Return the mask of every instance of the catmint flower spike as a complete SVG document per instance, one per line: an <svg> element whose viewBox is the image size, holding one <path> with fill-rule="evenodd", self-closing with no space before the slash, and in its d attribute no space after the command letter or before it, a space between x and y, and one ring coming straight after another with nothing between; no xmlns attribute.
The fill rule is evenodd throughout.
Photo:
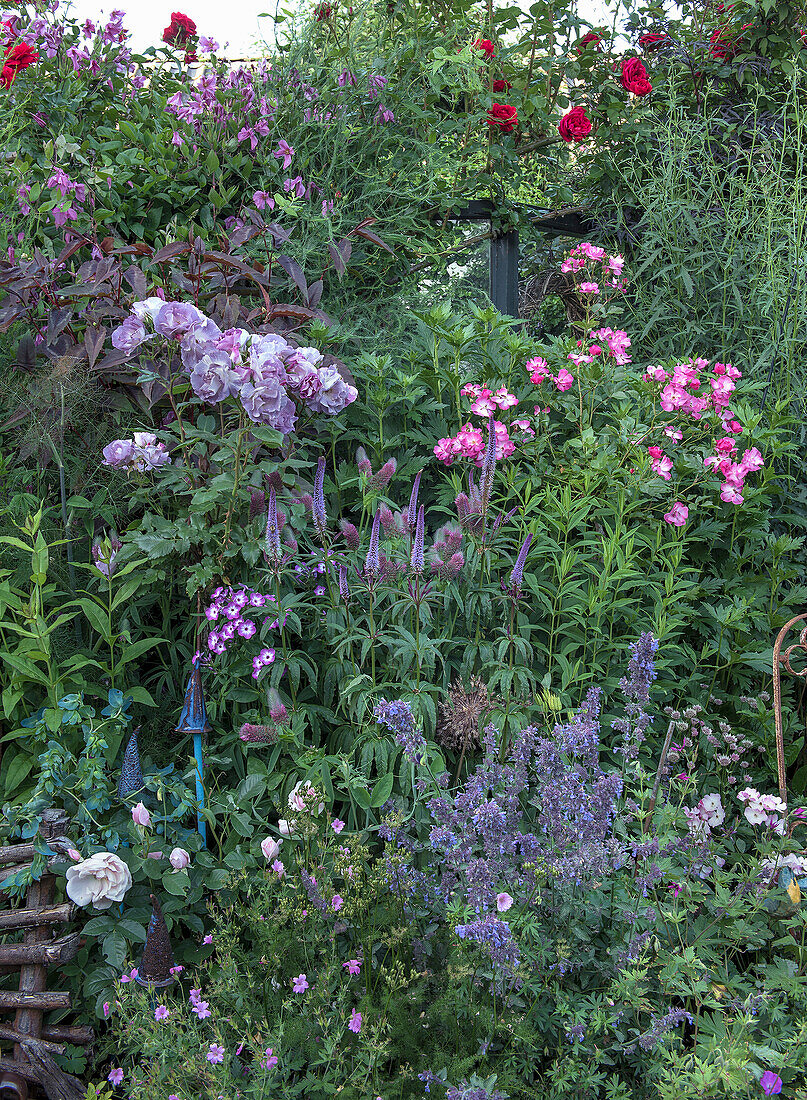
<svg viewBox="0 0 807 1100"><path fill-rule="evenodd" d="M321 456L318 461L312 508L314 523L320 539L324 544L327 529L327 518L324 495L324 483L326 464L325 456Z"/></svg>
<svg viewBox="0 0 807 1100"><path fill-rule="evenodd" d="M409 505L406 520L410 533L414 533L417 522L417 504L422 471L420 471L415 477L411 493Z"/></svg>
<svg viewBox="0 0 807 1100"><path fill-rule="evenodd" d="M410 567L412 572L418 575L422 574L425 568L424 551L425 525L424 507L421 504L417 516L415 536L412 548L410 560Z"/></svg>
<svg viewBox="0 0 807 1100"><path fill-rule="evenodd" d="M380 508L375 514L372 527L369 547L365 562L365 574L369 577L374 579L378 577L380 573L379 540L380 528Z"/></svg>
<svg viewBox="0 0 807 1100"><path fill-rule="evenodd" d="M276 503L276 496L274 488L270 488L266 529L266 542L264 554L267 562L277 564L282 558L282 553Z"/></svg>
<svg viewBox="0 0 807 1100"><path fill-rule="evenodd" d="M516 589L520 589L523 578L524 569L529 549L533 536L532 534L528 534L524 540L517 556L510 578L511 585Z"/></svg>
<svg viewBox="0 0 807 1100"><path fill-rule="evenodd" d="M493 415L490 415L488 423L488 439L481 469L479 490L480 494L481 511L484 516L487 512L492 491L496 462L496 456L497 442Z"/></svg>

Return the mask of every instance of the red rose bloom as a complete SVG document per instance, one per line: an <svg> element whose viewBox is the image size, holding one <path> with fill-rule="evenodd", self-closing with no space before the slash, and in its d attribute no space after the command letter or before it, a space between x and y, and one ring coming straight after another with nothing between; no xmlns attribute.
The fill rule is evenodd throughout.
<svg viewBox="0 0 807 1100"><path fill-rule="evenodd" d="M576 47L578 53L582 53L587 47L592 46L598 52L602 52L602 44L603 40L601 36L590 30L579 42Z"/></svg>
<svg viewBox="0 0 807 1100"><path fill-rule="evenodd" d="M648 79L646 70L641 60L633 57L622 61L621 84L626 90L639 96L647 95L652 90L652 86Z"/></svg>
<svg viewBox="0 0 807 1100"><path fill-rule="evenodd" d="M517 110L514 106L508 105L493 103L488 115L488 125L492 127L496 127L507 133L511 132L518 124Z"/></svg>
<svg viewBox="0 0 807 1100"><path fill-rule="evenodd" d="M7 89L10 88L18 73L32 64L39 60L39 55L31 46L24 42L20 42L6 47L5 52L6 59L0 72L0 84Z"/></svg>
<svg viewBox="0 0 807 1100"><path fill-rule="evenodd" d="M319 22L324 21L330 18L333 12L331 4L323 3L316 10L316 21Z"/></svg>
<svg viewBox="0 0 807 1100"><path fill-rule="evenodd" d="M508 91L512 88L512 83L504 79L495 79L492 84L492 89L494 93L500 93Z"/></svg>
<svg viewBox="0 0 807 1100"><path fill-rule="evenodd" d="M558 126L558 130L562 139L567 142L581 142L591 133L592 125L583 106L578 106L571 109L561 120Z"/></svg>
<svg viewBox="0 0 807 1100"><path fill-rule="evenodd" d="M652 51L658 49L664 43L670 40L670 36L666 33L661 33L649 32L641 35L639 39L639 45L647 51Z"/></svg>
<svg viewBox="0 0 807 1100"><path fill-rule="evenodd" d="M717 59L731 59L742 49L742 40L744 31L752 25L747 23L741 29L740 34L733 38L729 36L731 27L725 26L712 33L710 40L711 45L710 55Z"/></svg>
<svg viewBox="0 0 807 1100"><path fill-rule="evenodd" d="M174 12L171 16L171 21L169 25L164 31L162 40L170 45L183 46L197 36L197 28L194 21L182 13Z"/></svg>
<svg viewBox="0 0 807 1100"><path fill-rule="evenodd" d="M474 46L485 53L487 59L490 60L495 56L495 49L493 44L490 40L484 39L486 40L477 40L474 42Z"/></svg>

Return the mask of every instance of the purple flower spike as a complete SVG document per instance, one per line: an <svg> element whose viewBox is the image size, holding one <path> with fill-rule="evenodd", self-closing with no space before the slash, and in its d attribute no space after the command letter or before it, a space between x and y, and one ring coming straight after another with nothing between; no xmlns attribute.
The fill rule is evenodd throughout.
<svg viewBox="0 0 807 1100"><path fill-rule="evenodd" d="M380 573L379 543L380 525L380 510L377 510L375 514L372 527L369 547L365 562L365 575L372 579L377 579Z"/></svg>
<svg viewBox="0 0 807 1100"><path fill-rule="evenodd" d="M483 516L487 513L492 491L496 462L496 449L497 443L493 415L490 415L488 423L488 439L481 469L479 490L480 494L481 509Z"/></svg>
<svg viewBox="0 0 807 1100"><path fill-rule="evenodd" d="M418 575L423 573L425 568L424 553L425 520L424 515L424 506L421 505L417 514L415 537L413 543L410 561L410 567L412 572Z"/></svg>
<svg viewBox="0 0 807 1100"><path fill-rule="evenodd" d="M343 601L347 602L350 596L347 573L347 568L345 565L341 565L339 571L339 587L340 597Z"/></svg>
<svg viewBox="0 0 807 1100"><path fill-rule="evenodd" d="M265 558L269 564L278 565L282 558L282 553L276 503L276 496L274 488L270 488L266 530L266 543L264 553Z"/></svg>
<svg viewBox="0 0 807 1100"><path fill-rule="evenodd" d="M409 505L407 513L407 523L410 533L414 533L417 522L417 504L422 471L420 471L415 477L411 493Z"/></svg>
<svg viewBox="0 0 807 1100"><path fill-rule="evenodd" d="M324 483L326 464L326 460L323 455L318 461L314 492L312 512L314 521L320 541L325 542L327 527L327 519L324 495Z"/></svg>
<svg viewBox="0 0 807 1100"><path fill-rule="evenodd" d="M510 577L511 584L515 589L520 589L522 583L525 564L531 542L533 537L532 534L528 534L521 546Z"/></svg>

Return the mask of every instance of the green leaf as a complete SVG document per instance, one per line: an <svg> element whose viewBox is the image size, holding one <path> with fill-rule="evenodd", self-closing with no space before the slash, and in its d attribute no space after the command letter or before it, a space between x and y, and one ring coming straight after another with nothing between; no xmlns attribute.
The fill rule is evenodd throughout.
<svg viewBox="0 0 807 1100"><path fill-rule="evenodd" d="M391 771L384 776L375 784L370 800L371 807L376 809L383 805L389 798L392 790L394 777Z"/></svg>
<svg viewBox="0 0 807 1100"><path fill-rule="evenodd" d="M102 945L102 950L107 963L115 968L119 971L122 970L126 958L127 950L127 946L125 938L117 930L108 934L104 939Z"/></svg>
<svg viewBox="0 0 807 1100"><path fill-rule="evenodd" d="M30 773L33 768L36 761L36 757L22 752L16 755L11 763L7 768L5 782L5 794L8 796L18 788Z"/></svg>
<svg viewBox="0 0 807 1100"><path fill-rule="evenodd" d="M187 871L175 871L165 872L162 877L162 884L164 889L170 894L177 897L184 897L190 889L190 880Z"/></svg>

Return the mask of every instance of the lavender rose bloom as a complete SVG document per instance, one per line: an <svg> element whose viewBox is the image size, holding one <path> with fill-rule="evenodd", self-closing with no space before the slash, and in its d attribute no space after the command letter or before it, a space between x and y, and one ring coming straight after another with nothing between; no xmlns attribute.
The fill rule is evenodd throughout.
<svg viewBox="0 0 807 1100"><path fill-rule="evenodd" d="M291 367L303 366L307 365L313 368L318 368L323 361L323 354L315 348L307 347L300 347L293 350L290 354L285 357L286 366L287 370Z"/></svg>
<svg viewBox="0 0 807 1100"><path fill-rule="evenodd" d="M188 331L198 326L208 320L196 307L189 303L172 301L164 303L154 317L155 331L169 338L173 338L185 335Z"/></svg>
<svg viewBox="0 0 807 1100"><path fill-rule="evenodd" d="M135 446L132 441L119 439L112 442L103 449L103 464L112 467L118 467L128 465L133 461L135 454Z"/></svg>
<svg viewBox="0 0 807 1100"><path fill-rule="evenodd" d="M230 357L233 363L237 365L241 363L241 350L248 342L250 338L250 333L246 330L239 328L230 328L223 333L216 343L217 349L227 353Z"/></svg>
<svg viewBox="0 0 807 1100"><path fill-rule="evenodd" d="M135 316L128 316L121 325L112 332L111 341L115 348L130 354L146 340L148 339L145 327L141 319Z"/></svg>
<svg viewBox="0 0 807 1100"><path fill-rule="evenodd" d="M164 444L158 441L153 433L137 432L134 435L134 453L132 458L133 464L137 470L144 471L162 466L171 462L170 457Z"/></svg>
<svg viewBox="0 0 807 1100"><path fill-rule="evenodd" d="M190 383L194 393L204 401L210 403L220 403L228 397L236 395L242 384L242 380L234 370L232 360L226 352L213 350L207 353L198 360L190 374Z"/></svg>
<svg viewBox="0 0 807 1100"><path fill-rule="evenodd" d="M282 381L275 373L264 377L258 377L254 383L249 382L243 385L240 392L241 400L248 417L254 422L268 425L285 435L293 431L296 420L296 408L293 401L289 398Z"/></svg>
<svg viewBox="0 0 807 1100"><path fill-rule="evenodd" d="M254 378L259 379L275 376L283 380L284 374L284 359L292 351L287 342L280 336L276 334L267 335L253 338L250 348L250 364Z"/></svg>
<svg viewBox="0 0 807 1100"><path fill-rule="evenodd" d="M321 385L320 392L306 403L313 412L321 412L331 415L336 415L357 398L358 394L356 388L346 383L337 370L331 367L320 367L317 371Z"/></svg>

